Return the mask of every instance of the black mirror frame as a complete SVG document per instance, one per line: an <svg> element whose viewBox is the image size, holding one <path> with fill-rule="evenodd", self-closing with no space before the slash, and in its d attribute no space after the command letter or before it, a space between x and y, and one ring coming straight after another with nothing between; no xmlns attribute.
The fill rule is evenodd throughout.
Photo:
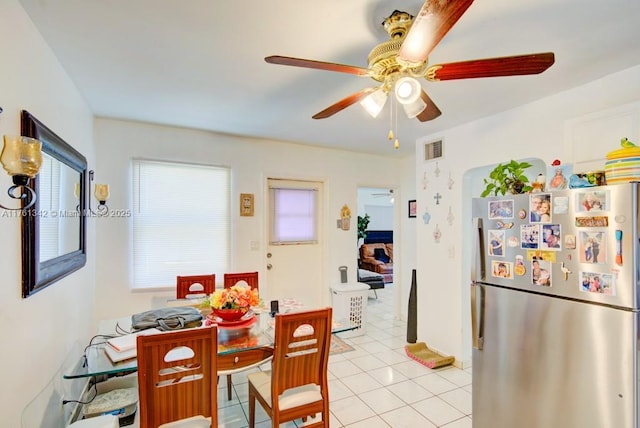
<svg viewBox="0 0 640 428"><path fill-rule="evenodd" d="M41 262L39 254L39 202L37 199L34 206L27 210L22 217L22 296L25 298L47 287L60 279L81 268L86 264L86 189L87 165L86 158L27 111L23 110L21 114L21 135L39 139L42 143L42 151L80 173L79 224L80 229L78 250ZM39 189L39 180L37 176L29 180L29 184L35 191L37 196ZM23 208L29 201L23 199Z"/></svg>

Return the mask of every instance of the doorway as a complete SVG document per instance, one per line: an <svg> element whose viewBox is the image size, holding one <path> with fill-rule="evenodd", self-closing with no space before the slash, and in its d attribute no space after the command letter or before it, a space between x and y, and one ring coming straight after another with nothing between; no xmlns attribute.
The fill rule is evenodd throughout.
<svg viewBox="0 0 640 428"><path fill-rule="evenodd" d="M358 196L358 217L369 216L369 223L366 230L367 234L366 239L358 239L358 268L361 268L360 249L363 243L372 243L393 244L394 220L395 205L397 201L394 190L389 188L367 187L359 187L357 192ZM384 275L384 282L389 283L393 282L393 273L386 272ZM391 245L391 251L387 251L387 256L393 257L393 251ZM365 265L362 267L368 270L373 270Z"/></svg>

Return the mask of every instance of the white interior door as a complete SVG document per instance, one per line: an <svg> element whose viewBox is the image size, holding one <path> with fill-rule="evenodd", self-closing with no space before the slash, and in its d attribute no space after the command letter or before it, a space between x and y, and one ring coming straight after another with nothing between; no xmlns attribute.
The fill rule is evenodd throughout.
<svg viewBox="0 0 640 428"><path fill-rule="evenodd" d="M323 198L323 184L319 182L273 179L268 180L268 191L266 215L267 233L267 242L265 258L267 282L265 292L260 294L267 304L269 300L295 298L309 307L318 307L326 304L329 293L324 281L323 268L324 264L322 247L323 243L323 235L321 218ZM292 211L281 212L276 209L277 200L273 193L279 190L291 190L302 195L314 195L312 211L298 212L295 205ZM304 217L312 214L315 230L315 239L295 239L296 231L286 239L291 242L283 242L278 239L278 228L297 228L303 223L302 228L310 227L309 218L302 220L298 216ZM279 225L273 226L276 221Z"/></svg>

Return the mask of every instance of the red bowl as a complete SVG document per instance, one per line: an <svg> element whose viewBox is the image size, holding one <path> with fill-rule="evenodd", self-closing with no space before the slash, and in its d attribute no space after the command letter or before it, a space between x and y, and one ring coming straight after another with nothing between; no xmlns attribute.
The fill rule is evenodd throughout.
<svg viewBox="0 0 640 428"><path fill-rule="evenodd" d="M247 309L215 309L211 309L215 315L220 318L224 321L236 321L243 317L247 313Z"/></svg>

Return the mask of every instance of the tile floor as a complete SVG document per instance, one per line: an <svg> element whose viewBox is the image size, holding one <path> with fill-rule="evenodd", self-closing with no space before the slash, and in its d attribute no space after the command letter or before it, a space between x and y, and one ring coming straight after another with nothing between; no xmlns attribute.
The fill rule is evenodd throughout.
<svg viewBox="0 0 640 428"><path fill-rule="evenodd" d="M385 289L378 290L378 299L370 292L365 330L365 335L345 339L355 350L330 356L329 373L331 428L422 427L471 428L471 369L462 370L451 366L438 369L429 369L408 358L403 350L406 340L406 323L392 319L393 289L388 284ZM246 374L233 376L234 398L227 402L225 384L221 382L219 394L219 426L229 428L248 427L247 387ZM271 422L257 402L256 427L271 427ZM283 426L294 428L303 424L298 420Z"/></svg>

